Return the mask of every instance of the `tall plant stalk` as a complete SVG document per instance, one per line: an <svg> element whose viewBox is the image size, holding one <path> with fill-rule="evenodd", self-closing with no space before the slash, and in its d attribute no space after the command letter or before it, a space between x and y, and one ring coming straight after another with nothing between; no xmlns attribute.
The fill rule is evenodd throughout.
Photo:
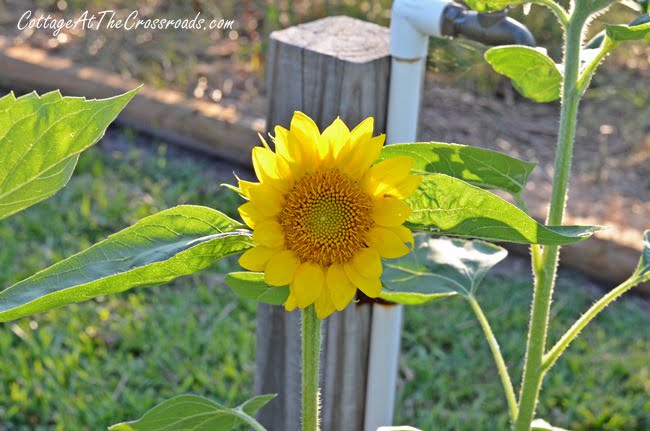
<svg viewBox="0 0 650 431"><path fill-rule="evenodd" d="M533 265L535 284L532 307L518 415L513 428L517 431L529 431L536 407L544 372L542 365L545 350L550 309L559 254L559 246L545 246L542 251L540 265ZM579 102L581 94L578 86L581 43L583 28L585 21L574 13L568 22L564 47L564 63L565 67L561 99L561 110L552 194L547 220L547 225L561 225L567 196Z"/></svg>
<svg viewBox="0 0 650 431"><path fill-rule="evenodd" d="M302 431L319 431L319 376L320 356L322 333L322 322L317 316L313 306L310 306L302 311L301 325L302 343Z"/></svg>

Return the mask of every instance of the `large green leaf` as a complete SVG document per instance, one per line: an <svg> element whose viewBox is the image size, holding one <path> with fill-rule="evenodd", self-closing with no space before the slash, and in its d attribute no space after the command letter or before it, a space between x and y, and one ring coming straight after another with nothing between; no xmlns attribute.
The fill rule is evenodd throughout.
<svg viewBox="0 0 650 431"><path fill-rule="evenodd" d="M629 25L612 25L606 24L606 34L613 42L620 42L630 40L635 40L650 39L650 14L644 14L640 16Z"/></svg>
<svg viewBox="0 0 650 431"><path fill-rule="evenodd" d="M281 305L285 303L289 293L289 286L271 286L265 283L263 273L249 272L234 272L227 275L225 280L228 286L240 297L274 305Z"/></svg>
<svg viewBox="0 0 650 431"><path fill-rule="evenodd" d="M150 410L139 420L117 424L109 427L109 431L229 431L239 425L254 422L253 416L276 395L257 396L234 408L228 408L206 398L195 395L182 395L163 402Z"/></svg>
<svg viewBox="0 0 650 431"><path fill-rule="evenodd" d="M425 143L396 144L384 147L381 154L382 159L398 156L408 156L414 159L413 171L417 173L443 173L450 176L461 179L482 188L503 190L515 194L521 193L535 164L511 157L495 151L457 144L431 142Z"/></svg>
<svg viewBox="0 0 650 431"><path fill-rule="evenodd" d="M520 0L464 0L465 3L472 9L478 12L490 12L499 11L505 8L510 5L513 5L525 3L529 3L528 1Z"/></svg>
<svg viewBox="0 0 650 431"><path fill-rule="evenodd" d="M0 203L0 220L52 196L67 183L77 162L79 153L96 143L103 135L108 126L139 90L135 89L120 96L101 100L85 100L84 98L62 97L58 91L45 94L40 97L34 92L16 99L12 92L0 99Z"/></svg>
<svg viewBox="0 0 650 431"><path fill-rule="evenodd" d="M527 244L543 244L562 245L584 240L603 227L596 226L545 226L538 223L514 205L489 192L452 177L442 174L428 174L423 176L423 181L417 192L406 202L414 209L406 224L413 229L447 235L483 239L493 241L503 241Z"/></svg>
<svg viewBox="0 0 650 431"><path fill-rule="evenodd" d="M538 49L524 46L515 45L511 46L502 46L490 48L485 54L485 59L497 72L510 78L515 88L524 96L536 102L550 102L559 99L562 80L562 74L560 70L550 57Z"/></svg>
<svg viewBox="0 0 650 431"><path fill-rule="evenodd" d="M246 250L253 245L249 231L236 230L238 222L213 209L197 206L178 206L143 219L134 225L113 235L82 252L58 263L0 292L0 321L6 321L49 310L71 303L85 301L104 294L119 292L138 286L148 286L165 283L182 276L204 269L223 257Z"/></svg>
<svg viewBox="0 0 650 431"><path fill-rule="evenodd" d="M385 287L381 295L383 299L402 304L421 304L457 294L467 296L472 295L488 271L507 256L507 251L499 246L485 242L446 238L433 238L430 234L420 233L415 235L415 244L412 252L401 258L385 262L382 280Z"/></svg>
<svg viewBox="0 0 650 431"><path fill-rule="evenodd" d="M635 273L642 281L650 280L650 230L646 230L644 233L643 248L640 260Z"/></svg>

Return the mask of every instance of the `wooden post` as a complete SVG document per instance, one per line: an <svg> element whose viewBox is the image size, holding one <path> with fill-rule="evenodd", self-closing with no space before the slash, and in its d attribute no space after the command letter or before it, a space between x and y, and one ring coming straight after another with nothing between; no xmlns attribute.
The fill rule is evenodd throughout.
<svg viewBox="0 0 650 431"><path fill-rule="evenodd" d="M347 17L331 17L271 33L268 61L268 98L267 127L271 130L277 124L288 128L294 111L299 110L309 115L322 130L338 116L351 128L369 116L375 117L375 134L385 133L390 64L389 49L389 29ZM332 314L325 322L322 357L321 402L322 431L362 430L372 304L350 304L344 312ZM300 357L299 312L288 313L281 307L260 305L258 309L255 393L279 393L278 397L262 410L260 421L271 431L300 431Z"/></svg>

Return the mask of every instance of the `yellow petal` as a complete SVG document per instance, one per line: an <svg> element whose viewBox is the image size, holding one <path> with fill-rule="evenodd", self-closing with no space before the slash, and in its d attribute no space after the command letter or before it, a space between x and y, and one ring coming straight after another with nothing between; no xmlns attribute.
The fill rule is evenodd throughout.
<svg viewBox="0 0 650 431"><path fill-rule="evenodd" d="M253 166L257 177L261 183L267 183L281 191L286 193L289 189L286 179L282 178L278 172L277 165L277 155L267 148L261 147L255 147L252 152L253 156Z"/></svg>
<svg viewBox="0 0 650 431"><path fill-rule="evenodd" d="M238 180L238 185L242 193L246 198L250 199L250 187L259 183L255 183L243 180Z"/></svg>
<svg viewBox="0 0 650 431"><path fill-rule="evenodd" d="M331 299L330 294L327 288L327 285L324 285L323 289L320 296L316 300L314 304L316 313L318 318L323 319L329 316L335 311L335 307Z"/></svg>
<svg viewBox="0 0 650 431"><path fill-rule="evenodd" d="M290 146L289 143L289 131L285 128L280 126L276 126L274 130L275 132L274 141L276 153L278 155L284 159L289 162L293 162L300 163L300 157L299 148Z"/></svg>
<svg viewBox="0 0 650 431"><path fill-rule="evenodd" d="M294 293L290 293L284 305L286 311L293 311L297 306L295 295L292 294Z"/></svg>
<svg viewBox="0 0 650 431"><path fill-rule="evenodd" d="M369 194L377 196L382 196L388 188L394 187L406 179L413 164L413 158L406 156L398 156L381 161L369 169L361 181L361 188Z"/></svg>
<svg viewBox="0 0 650 431"><path fill-rule="evenodd" d="M371 138L374 130L374 117L368 117L360 123L354 128L350 134L350 146L353 151L357 149L356 147L360 145Z"/></svg>
<svg viewBox="0 0 650 431"><path fill-rule="evenodd" d="M265 219L263 215L252 203L248 202L241 205L238 209L238 211L244 223L252 229L255 229L256 225Z"/></svg>
<svg viewBox="0 0 650 431"><path fill-rule="evenodd" d="M268 247L278 247L283 245L285 241L284 231L280 224L276 221L272 220L266 220L257 224L253 232L253 241L257 244L264 245Z"/></svg>
<svg viewBox="0 0 650 431"><path fill-rule="evenodd" d="M389 227L388 229L396 233L402 242L406 243L410 243L412 249L414 245L414 238L411 230L404 226L395 226L393 227Z"/></svg>
<svg viewBox="0 0 650 431"><path fill-rule="evenodd" d="M349 262L344 265L344 270L345 274L350 281L365 294L369 297L374 298L378 297L381 294L382 286L381 282L379 278L368 278L361 275Z"/></svg>
<svg viewBox="0 0 650 431"><path fill-rule="evenodd" d="M258 183L248 186L248 192L250 201L259 211L259 213L266 217L271 217L281 212L285 202L284 197L281 193L267 183Z"/></svg>
<svg viewBox="0 0 650 431"><path fill-rule="evenodd" d="M379 253L374 248L370 247L357 251L352 260L352 264L354 268L358 273L367 278L379 278L382 273L382 265Z"/></svg>
<svg viewBox="0 0 650 431"><path fill-rule="evenodd" d="M402 225L410 215L412 211L411 207L395 197L384 197L374 200L371 216L378 225L390 227Z"/></svg>
<svg viewBox="0 0 650 431"><path fill-rule="evenodd" d="M266 283L273 286L282 286L289 285L293 279L294 275L300 264L300 260L294 252L289 250L284 250L270 257L264 271L265 272L264 277Z"/></svg>
<svg viewBox="0 0 650 431"><path fill-rule="evenodd" d="M301 164L302 158L300 151L300 145L295 137L290 134L290 131L280 126L276 126L274 140L277 157L277 169L279 174L284 177L288 176L287 173L287 168L290 172L292 178L300 178L304 173L304 169ZM290 186L294 185L292 180L289 185Z"/></svg>
<svg viewBox="0 0 650 431"><path fill-rule="evenodd" d="M350 302L354 297L356 292L356 288L345 274L343 265L339 264L333 264L328 268L326 276L326 284L328 288L332 302L337 310L342 311Z"/></svg>
<svg viewBox="0 0 650 431"><path fill-rule="evenodd" d="M368 245L376 249L381 257L388 258L396 258L401 257L409 253L410 250L395 232L387 228L377 226L370 229L366 235L365 238Z"/></svg>
<svg viewBox="0 0 650 431"><path fill-rule="evenodd" d="M290 163L283 158L278 156L276 159L276 164L277 164L276 168L278 173L283 180L287 182L287 186L289 190L293 187L294 183L294 173Z"/></svg>
<svg viewBox="0 0 650 431"><path fill-rule="evenodd" d="M327 161L331 163L333 160L337 159L342 149L346 144L350 136L350 131L343 121L337 117L332 124L325 129L322 134L322 148L321 152L327 154Z"/></svg>
<svg viewBox="0 0 650 431"><path fill-rule="evenodd" d="M253 271L263 271L271 257L278 252L278 248L271 248L263 246L257 246L248 250L241 255L238 261L239 265L248 270Z"/></svg>
<svg viewBox="0 0 650 431"><path fill-rule="evenodd" d="M314 302L321 294L325 281L325 276L323 270L320 265L312 262L305 262L297 269L292 284L292 290L295 294L297 303L300 308L305 308Z"/></svg>
<svg viewBox="0 0 650 431"><path fill-rule="evenodd" d="M300 151L302 158L302 164L308 171L317 169L319 164L320 159L318 155L317 146L320 140L320 133L317 126L311 118L300 111L296 111L292 118L290 128L290 134L296 137L300 146Z"/></svg>
<svg viewBox="0 0 650 431"><path fill-rule="evenodd" d="M372 137L358 144L352 149L350 155L341 164L341 168L350 178L358 180L362 178L368 171L373 163L376 161L380 154L385 140L385 135L381 135L376 137Z"/></svg>
<svg viewBox="0 0 650 431"><path fill-rule="evenodd" d="M420 185L422 181L423 177L416 175L408 175L406 179L401 182L393 189L388 190L387 193L400 199L406 199L413 195Z"/></svg>

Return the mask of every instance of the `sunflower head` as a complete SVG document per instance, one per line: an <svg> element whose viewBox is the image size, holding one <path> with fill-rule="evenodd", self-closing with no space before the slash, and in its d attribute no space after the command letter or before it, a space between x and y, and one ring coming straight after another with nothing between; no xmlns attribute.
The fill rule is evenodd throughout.
<svg viewBox="0 0 650 431"><path fill-rule="evenodd" d="M255 247L245 252L239 259L240 266L253 271L263 271L266 283L275 286L289 285L291 292L284 306L289 311L314 304L318 317L323 318L337 310L342 311L355 296L357 288L373 299L381 294L382 258L396 258L407 254L413 239L411 231L402 225L412 211L403 201L414 193L422 178L409 174L413 161L410 157L396 157L376 163L384 143L385 135L373 137L373 118L368 118L351 131L339 118L321 133L312 119L300 112L295 112L289 130L279 126L275 127L275 152L266 146L253 148L253 166L259 182L238 181L241 193L249 201L238 208L245 223L253 230Z"/></svg>

